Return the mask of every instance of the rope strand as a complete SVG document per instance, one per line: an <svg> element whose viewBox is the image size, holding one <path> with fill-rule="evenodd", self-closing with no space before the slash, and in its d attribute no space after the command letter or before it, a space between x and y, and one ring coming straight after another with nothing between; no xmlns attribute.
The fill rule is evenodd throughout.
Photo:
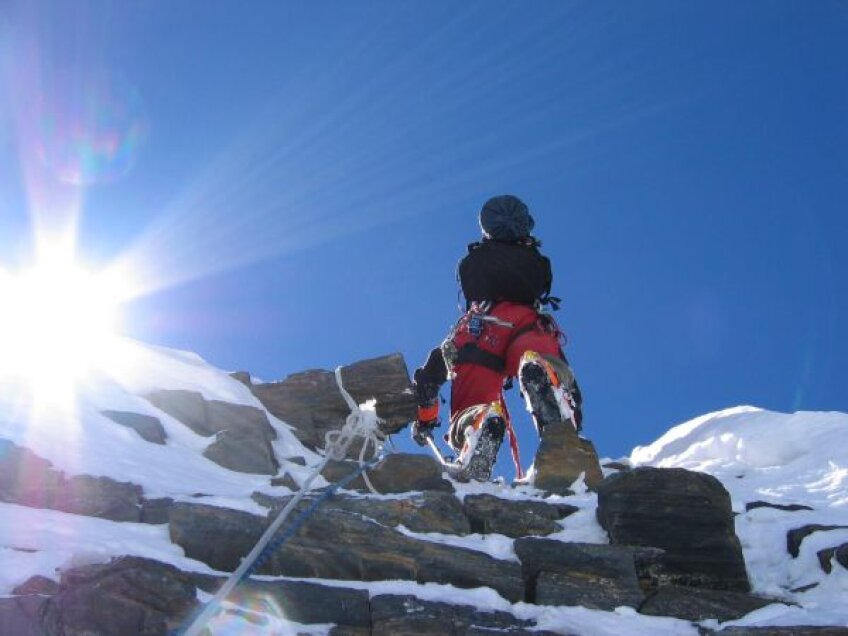
<svg viewBox="0 0 848 636"><path fill-rule="evenodd" d="M340 430L330 431L325 434L325 452L323 460L302 485L299 491L283 508L236 570L231 574L215 595L184 631L182 636L199 636L202 630L236 586L256 570L272 554L291 538L320 505L337 491L360 475L372 493L378 494L365 473L383 460L385 456L379 432L379 421L372 403L364 405L366 409L359 407L344 387L341 376L341 366L335 370L335 378L340 391L351 412ZM279 538L273 540L277 532L293 510L310 491L312 482L319 476L330 460L340 461L345 458L350 447L358 436L364 439L359 455L359 465L358 469L332 486L308 507ZM364 460L369 444L373 446L374 457L368 461Z"/></svg>

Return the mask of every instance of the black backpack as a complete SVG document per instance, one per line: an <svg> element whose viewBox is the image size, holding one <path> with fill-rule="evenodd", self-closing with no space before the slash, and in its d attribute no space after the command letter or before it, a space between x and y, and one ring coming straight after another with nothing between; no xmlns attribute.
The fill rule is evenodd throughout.
<svg viewBox="0 0 848 636"><path fill-rule="evenodd" d="M466 310L473 302L492 301L508 301L529 305L550 303L557 299L551 299L552 271L549 259L539 252L540 243L531 236L517 241L502 241L487 239L468 245L468 254L459 262L457 276L462 293L466 300Z"/></svg>

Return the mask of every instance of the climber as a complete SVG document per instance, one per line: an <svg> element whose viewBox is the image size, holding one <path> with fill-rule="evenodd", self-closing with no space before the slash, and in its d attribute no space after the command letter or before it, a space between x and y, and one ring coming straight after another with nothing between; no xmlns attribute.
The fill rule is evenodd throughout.
<svg viewBox="0 0 848 636"><path fill-rule="evenodd" d="M459 263L457 277L466 302L465 311L442 344L431 351L425 364L413 373L419 414L412 428L412 438L421 446L428 444L435 428L439 426L439 390L448 379L452 380L450 402L450 427L445 439L458 456L449 466L449 472L461 481L489 479L505 432L509 433L519 479L521 474L517 448L502 391L516 376L539 435L544 435L545 428L566 423L579 433L582 419L582 396L562 349L564 335L546 308L558 309L559 299L551 296L552 275L550 261L538 251L541 243L531 235L534 221L526 205L514 195L501 195L487 200L480 213L479 221L483 234L482 240L468 245L468 253Z"/></svg>

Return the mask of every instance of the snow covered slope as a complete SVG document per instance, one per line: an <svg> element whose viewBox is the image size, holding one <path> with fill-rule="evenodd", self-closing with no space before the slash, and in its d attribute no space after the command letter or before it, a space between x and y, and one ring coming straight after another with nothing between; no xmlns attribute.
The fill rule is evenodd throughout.
<svg viewBox="0 0 848 636"><path fill-rule="evenodd" d="M674 427L652 444L634 449L630 459L632 464L660 467L677 467L709 473L718 478L729 491L736 516L736 531L741 541L750 579L755 592L794 601L801 608L766 608L733 624L814 625L848 625L848 571L836 564L829 575L821 568L817 552L848 543L848 415L836 412L800 412L793 414L776 413L751 407L738 407L703 416ZM787 536L792 530L815 524L845 528L811 532L801 543L797 558L788 553ZM756 502L764 502L775 506L751 507Z"/></svg>
<svg viewBox="0 0 848 636"><path fill-rule="evenodd" d="M787 550L787 532L811 524L848 526L848 415L839 413L800 413L788 415L741 407L701 417L671 429L653 444L633 450L631 464L685 468L714 474L731 493L737 526L754 592L793 601L798 606L772 605L726 625L848 625L848 571L836 563L828 575L819 564L818 551L848 543L848 529L820 530L805 537L795 558ZM0 379L0 438L29 449L68 475L104 476L142 486L146 498L165 497L188 501L202 491L204 503L265 514L249 496L256 491L280 494L281 487L270 488L268 475L254 475L230 471L202 456L211 439L197 434L143 397L159 389L197 391L205 398L266 410L246 386L192 354L122 341L117 357L123 363L81 386L75 403L46 408L34 402L26 386L12 378ZM113 521L0 502L0 596L37 573L55 579L57 570L125 555L147 556L187 571L212 573L208 565L187 557L170 541L167 526ZM687 621L641 615L624 606L613 613L579 607L549 607L509 602L489 589L468 590L440 584L391 581L364 583L322 581L328 585L360 585L373 594L391 592L509 612L558 633L601 634L698 634L697 628ZM606 544L608 538L595 519L596 495L579 488L575 496L550 499L577 507L580 511L564 520L563 530L549 538ZM320 459L301 445L286 424L267 414L279 437L273 444L277 457L306 457L307 467L284 461L281 470L301 482ZM101 414L108 409L158 417L167 432L167 444L152 444ZM516 560L511 540L497 535L442 536L416 535L421 540L451 543L486 552L498 558ZM489 493L508 500L539 497L532 489L493 483L455 485L459 499L471 493ZM770 507L749 507L756 502L766 502ZM282 628L272 633L296 633Z"/></svg>
<svg viewBox="0 0 848 636"><path fill-rule="evenodd" d="M95 375L77 387L75 400L67 403L40 404L21 380L0 378L0 438L29 449L68 475L104 476L141 485L147 497L180 497L199 492L239 500L268 485L267 477L228 470L204 457L201 452L214 440L197 434L144 398L150 392L161 389L196 391L206 399L265 409L248 388L225 372L210 365L195 354L139 344L130 340L119 340L115 346L121 348L111 357L121 363ZM132 430L118 425L101 413L106 410L130 412L159 418L169 439L165 445L147 443ZM278 458L295 457L317 458L298 441L286 425L266 411L269 421L278 434L273 447ZM296 475L305 468L286 463L285 470Z"/></svg>

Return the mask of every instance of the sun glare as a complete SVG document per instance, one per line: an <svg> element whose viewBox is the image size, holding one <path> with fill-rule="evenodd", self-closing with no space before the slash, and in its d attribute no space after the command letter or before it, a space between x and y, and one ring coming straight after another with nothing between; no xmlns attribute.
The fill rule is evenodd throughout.
<svg viewBox="0 0 848 636"><path fill-rule="evenodd" d="M16 273L0 270L0 375L25 380L41 398L50 399L52 393L59 394L83 379L88 372L106 363L115 338L122 287L114 275L89 272L76 263L72 254L59 248L43 250L36 264L30 269Z"/></svg>

